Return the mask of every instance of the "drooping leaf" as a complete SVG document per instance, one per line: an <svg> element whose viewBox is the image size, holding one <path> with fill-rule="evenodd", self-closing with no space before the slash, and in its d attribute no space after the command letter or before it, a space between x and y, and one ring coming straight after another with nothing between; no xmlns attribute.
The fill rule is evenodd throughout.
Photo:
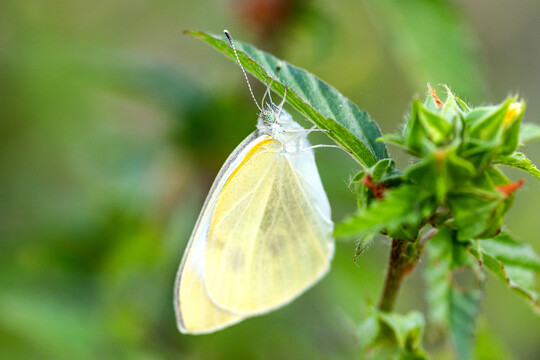
<svg viewBox="0 0 540 360"><path fill-rule="evenodd" d="M358 334L365 359L414 360L420 360L427 359L421 345L425 323L423 315L417 311L412 311L405 315L394 313L386 313L371 309L372 314L363 321L358 330Z"/></svg>
<svg viewBox="0 0 540 360"><path fill-rule="evenodd" d="M426 246L429 258L425 274L427 286L427 297L429 308L429 316L430 322L445 332L450 333L454 349L460 360L471 359L474 339L475 320L479 312L479 304L482 293L480 289L480 284L483 279L479 273L475 270L467 251L468 244L457 242L451 230L442 226Z"/></svg>
<svg viewBox="0 0 540 360"><path fill-rule="evenodd" d="M539 295L535 282L536 273L540 272L540 257L534 251L530 245L519 243L506 233L502 233L490 239L482 239L477 241L478 246L471 249L471 253L482 262L485 267L508 285L512 289L529 300L537 312L540 312Z"/></svg>
<svg viewBox="0 0 540 360"><path fill-rule="evenodd" d="M461 292L453 287L450 294L450 306L452 310L450 314L450 324L452 339L455 345L455 350L460 360L464 360L471 359L473 351L475 331L475 320L480 311L480 301L483 293L479 290L473 290L465 292Z"/></svg>
<svg viewBox="0 0 540 360"><path fill-rule="evenodd" d="M540 180L540 170L534 165L530 159L529 159L522 153L517 152L511 155L503 156L499 156L495 157L494 162L498 164L515 167L527 172L535 177Z"/></svg>
<svg viewBox="0 0 540 360"><path fill-rule="evenodd" d="M235 41L240 61L247 71L265 84L270 84L272 90L282 96L286 93L287 102L321 129L329 130L328 136L341 146L350 152L355 159L366 167L372 166L378 160L389 157L384 143L376 141L381 135L379 127L369 116L366 111L359 109L354 103L328 84L307 71L294 66L248 44L239 41ZM233 50L224 36L211 35L203 32L188 31L188 33L206 42L227 56L234 61L236 60Z"/></svg>
<svg viewBox="0 0 540 360"><path fill-rule="evenodd" d="M361 234L367 231L378 232L385 230L388 232L395 232L401 230L403 226L410 226L414 228L418 226L422 219L432 213L434 205L430 199L429 194L417 186L411 185L405 185L386 191L383 199L373 201L369 207L360 209L358 213L347 218L336 226L335 236L353 236ZM416 233L409 234L411 239L415 239L418 228L415 228Z"/></svg>

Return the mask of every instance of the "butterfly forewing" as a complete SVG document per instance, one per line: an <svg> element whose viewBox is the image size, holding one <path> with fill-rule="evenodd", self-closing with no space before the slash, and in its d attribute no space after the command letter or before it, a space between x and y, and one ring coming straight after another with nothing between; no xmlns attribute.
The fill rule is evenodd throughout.
<svg viewBox="0 0 540 360"><path fill-rule="evenodd" d="M282 144L275 140L269 140L251 153L236 170L223 189L217 201L209 228L205 257L205 282L208 295L216 306L236 314L251 315L265 312L289 302L311 285L327 271L333 253L332 226L329 205L317 172L312 152L308 151L290 154L282 151ZM298 168L303 170L299 175Z"/></svg>

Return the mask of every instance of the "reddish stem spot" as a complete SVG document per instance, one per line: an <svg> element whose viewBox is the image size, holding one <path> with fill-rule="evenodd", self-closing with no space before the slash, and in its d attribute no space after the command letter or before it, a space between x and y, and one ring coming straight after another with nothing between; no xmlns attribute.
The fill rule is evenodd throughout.
<svg viewBox="0 0 540 360"><path fill-rule="evenodd" d="M440 107L442 107L444 104L438 97L436 94L436 93L435 89L430 87L429 90L435 101L437 106Z"/></svg>
<svg viewBox="0 0 540 360"><path fill-rule="evenodd" d="M521 179L514 182L508 184L497 186L496 189L500 192L506 196L508 196L514 192L518 189L523 185L525 181L524 179Z"/></svg>
<svg viewBox="0 0 540 360"><path fill-rule="evenodd" d="M377 199L382 199L384 196L384 192L389 188L383 184L375 183L372 178L369 174L366 174L362 180L362 183L372 191L373 196Z"/></svg>

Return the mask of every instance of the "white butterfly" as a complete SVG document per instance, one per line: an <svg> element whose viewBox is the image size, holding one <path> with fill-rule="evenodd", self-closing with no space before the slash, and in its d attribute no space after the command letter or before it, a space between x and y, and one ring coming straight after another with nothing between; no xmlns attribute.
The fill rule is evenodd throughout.
<svg viewBox="0 0 540 360"><path fill-rule="evenodd" d="M236 323L248 317L265 313L290 302L319 280L328 271L334 251L333 225L329 203L316 167L312 148L307 139L308 130L302 129L283 108L283 102L279 107L273 104L263 107L258 119L257 130L244 140L231 154L217 175L194 229L177 274L174 301L178 327L182 333L199 334L210 333Z"/></svg>

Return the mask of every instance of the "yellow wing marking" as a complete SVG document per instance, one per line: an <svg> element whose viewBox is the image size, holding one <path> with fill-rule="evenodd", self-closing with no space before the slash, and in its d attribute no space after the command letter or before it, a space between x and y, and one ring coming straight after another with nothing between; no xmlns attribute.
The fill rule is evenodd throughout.
<svg viewBox="0 0 540 360"><path fill-rule="evenodd" d="M252 148L246 155L242 161L231 174L224 186L224 188L227 186L230 181L236 174L256 153L260 152L261 148L266 145L270 143L274 142L274 146L277 141L271 138L263 140L256 145L252 147ZM281 147L281 143L278 142L280 145Z"/></svg>

